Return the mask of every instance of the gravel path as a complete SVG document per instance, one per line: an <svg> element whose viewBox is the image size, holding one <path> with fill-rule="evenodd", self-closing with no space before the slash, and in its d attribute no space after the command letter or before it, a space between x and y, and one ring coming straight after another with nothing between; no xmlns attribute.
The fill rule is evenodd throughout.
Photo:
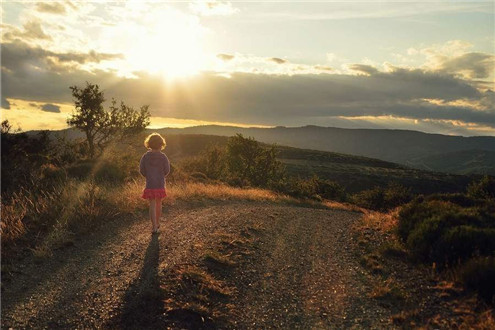
<svg viewBox="0 0 495 330"><path fill-rule="evenodd" d="M176 207L166 210L159 235L151 236L149 223L144 214L139 220L125 219L107 224L99 232L78 239L74 245L55 252L51 258L39 263L29 257L16 267L12 276L2 280L2 328L186 328L199 326L174 317L166 302L171 300L170 281L176 269L189 265L202 267L204 251L220 248L221 237L229 237L247 244L241 249L233 247L229 254L236 265L229 272L212 273L234 289L228 301L229 310L236 316L227 321L204 323L204 327L253 328L340 328L344 327L381 328L388 325L387 311L373 300L366 297L367 288L365 272L359 264L353 248L351 225L361 214L351 212L247 202L234 202L193 207Z"/></svg>

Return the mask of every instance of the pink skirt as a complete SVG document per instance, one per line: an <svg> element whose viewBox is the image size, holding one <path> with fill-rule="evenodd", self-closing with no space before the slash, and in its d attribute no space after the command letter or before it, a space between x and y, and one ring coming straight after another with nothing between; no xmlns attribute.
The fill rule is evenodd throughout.
<svg viewBox="0 0 495 330"><path fill-rule="evenodd" d="M143 193L141 197L144 199L150 199L163 198L167 196L166 191L166 190L162 188L163 189L144 189Z"/></svg>

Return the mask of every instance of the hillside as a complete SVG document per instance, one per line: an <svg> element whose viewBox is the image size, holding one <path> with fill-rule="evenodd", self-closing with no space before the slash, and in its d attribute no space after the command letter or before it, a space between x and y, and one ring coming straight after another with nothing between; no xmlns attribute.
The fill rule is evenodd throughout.
<svg viewBox="0 0 495 330"><path fill-rule="evenodd" d="M395 182L410 188L413 193L421 193L426 194L444 192L457 192L464 191L467 185L473 180L472 176L455 175L426 170L415 169L394 163L372 158L339 153L305 149L276 145L279 160L286 166L289 174L303 178L309 178L315 175L321 178L334 181L346 188L347 192L353 193L378 186L385 186L390 183ZM171 134L166 134L167 144L166 152L173 163L180 163L189 157L196 156L209 145L225 146L228 138L224 136L217 136L194 134ZM142 145L138 142L135 146L137 158L143 151Z"/></svg>
<svg viewBox="0 0 495 330"><path fill-rule="evenodd" d="M278 157L286 167L290 174L306 178L316 175L321 178L334 181L345 187L349 193L353 193L378 186L384 187L390 183L398 183L411 189L412 192L426 194L444 192L459 192L464 191L468 184L473 180L473 176L456 175L426 170L415 169L393 163L371 158L321 151L277 146Z"/></svg>
<svg viewBox="0 0 495 330"><path fill-rule="evenodd" d="M228 126L207 125L183 128L167 128L148 130L158 132L170 138L176 135L187 135L232 136L239 133L265 143L308 149L335 152L344 154L368 157L401 164L419 169L438 171L455 174L495 174L495 162L493 154L495 150L495 137L485 136L472 137L452 136L436 134L429 134L416 131L376 129L348 129L329 127L309 126L299 127L251 128L244 128ZM79 138L83 136L81 132L70 129L52 132L56 135L71 138ZM207 137L204 144L201 140L194 141L200 145L189 145L192 151L211 141ZM189 154L189 149L182 148L182 153ZM27 134L34 134L38 131L31 131ZM174 143L169 143L172 149Z"/></svg>
<svg viewBox="0 0 495 330"><path fill-rule="evenodd" d="M475 167L460 165L454 167L446 166L442 163L437 163L432 169L460 174L472 173L487 174L486 169L492 170L494 166L492 161L479 156L479 151L488 151L495 152L495 137L474 137L450 136L436 134L429 134L415 131L375 129L347 129L328 127L309 126L290 128L283 127L267 128L243 128L211 125L185 128L181 129L162 129L157 131L167 134L201 134L231 136L237 133L253 137L259 141L267 143L273 143L306 149L320 150L369 157L416 167L424 169L423 164L418 163L418 159L431 156L443 158L442 153L470 152L464 154L470 156L470 160L474 161L478 160L479 166Z"/></svg>
<svg viewBox="0 0 495 330"><path fill-rule="evenodd" d="M487 158L483 158L474 165L467 160L474 154L470 153L452 153L456 157L460 154L468 154L464 163L458 163L451 159L433 156L429 158L415 158L414 164L416 168L412 168L413 164L406 166L373 158L340 153L291 147L275 144L279 159L286 167L289 174L303 178L309 178L315 175L321 178L334 181L346 188L347 192L353 193L378 186L385 186L390 183L395 182L410 188L412 192L426 194L442 192L462 192L472 180L478 178L476 170L466 171L465 175L441 173L442 169L452 169L453 173L469 167L480 171L489 168L483 165L491 160L491 154L487 152ZM177 130L173 129L163 129L159 131L166 136L167 142L166 152L173 164L179 164L187 159L198 155L210 145L226 146L228 140L228 136L220 136L200 134L183 134L195 128L182 130L182 134L176 134ZM148 131L135 138L131 145L125 145L121 146L134 152L134 158L138 159L144 151L142 142ZM65 135L70 138L82 137L80 133L72 130L51 132L56 136L61 136Z"/></svg>
<svg viewBox="0 0 495 330"><path fill-rule="evenodd" d="M495 176L495 152L486 150L465 150L461 151L442 153L416 158L409 161L410 166L423 169L437 171L442 171L461 174L485 174Z"/></svg>

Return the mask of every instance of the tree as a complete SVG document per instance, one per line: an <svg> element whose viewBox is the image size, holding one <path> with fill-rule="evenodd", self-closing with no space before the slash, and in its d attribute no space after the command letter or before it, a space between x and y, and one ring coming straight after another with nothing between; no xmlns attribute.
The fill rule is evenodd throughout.
<svg viewBox="0 0 495 330"><path fill-rule="evenodd" d="M263 147L260 143L252 138L245 138L240 134L229 138L226 150L226 161L229 174L232 178L239 180L242 185L245 181L254 186L269 186L271 182L276 182L280 180L284 173L284 169L280 162L276 159L276 152L274 147L268 148Z"/></svg>
<svg viewBox="0 0 495 330"><path fill-rule="evenodd" d="M86 81L86 87L82 88L75 86L70 87L75 104L75 111L67 120L68 125L76 128L84 132L86 136L90 158L94 158L97 147L100 152L111 142L141 132L150 122L149 106L145 105L138 110L126 105L122 101L118 107L116 102L113 98L109 111L103 109L104 95L97 84L91 84Z"/></svg>

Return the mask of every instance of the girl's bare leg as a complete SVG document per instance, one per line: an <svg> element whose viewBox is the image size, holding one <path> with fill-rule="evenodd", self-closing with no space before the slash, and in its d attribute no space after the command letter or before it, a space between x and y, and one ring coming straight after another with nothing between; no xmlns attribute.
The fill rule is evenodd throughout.
<svg viewBox="0 0 495 330"><path fill-rule="evenodd" d="M156 217L156 228L159 228L160 226L160 222L162 211L162 200L161 198L157 198L156 200L155 198L155 203L156 203L155 207Z"/></svg>
<svg viewBox="0 0 495 330"><path fill-rule="evenodd" d="M156 224L156 203L154 199L151 199L150 202L150 206L149 213L152 226L152 230L155 231L156 229L155 222Z"/></svg>

